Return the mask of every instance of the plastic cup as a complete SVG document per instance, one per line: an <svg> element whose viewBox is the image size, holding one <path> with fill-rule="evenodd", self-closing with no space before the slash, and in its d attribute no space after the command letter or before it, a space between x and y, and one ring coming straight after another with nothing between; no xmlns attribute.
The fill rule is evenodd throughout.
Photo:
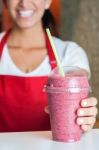
<svg viewBox="0 0 99 150"><path fill-rule="evenodd" d="M80 126L76 124L77 116L77 111L80 106L81 102L81 100L87 98L88 96L89 91L90 87L88 81L87 74L82 72L80 68L74 67L63 67L65 72L65 77L62 77L59 73L59 71L57 67L51 72L51 73L48 78L45 89L48 97L48 102L50 114L50 119L52 134L53 140L57 141L66 142L72 142L80 140L81 136L83 132Z"/></svg>

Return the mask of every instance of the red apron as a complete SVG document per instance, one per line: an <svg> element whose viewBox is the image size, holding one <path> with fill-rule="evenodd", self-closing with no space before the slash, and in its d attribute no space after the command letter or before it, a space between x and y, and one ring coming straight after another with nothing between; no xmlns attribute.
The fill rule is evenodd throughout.
<svg viewBox="0 0 99 150"><path fill-rule="evenodd" d="M21 131L35 131L46 130L50 130L50 126L49 115L45 113L44 109L47 105L47 96L43 89L47 79L47 76L33 77L22 77L10 75L0 75L0 132L4 132ZM47 35L46 38L46 44L48 52L50 63L52 68L56 67L54 55L49 41ZM2 55L3 48L7 40L9 33L8 31L2 39L0 45L0 58Z"/></svg>

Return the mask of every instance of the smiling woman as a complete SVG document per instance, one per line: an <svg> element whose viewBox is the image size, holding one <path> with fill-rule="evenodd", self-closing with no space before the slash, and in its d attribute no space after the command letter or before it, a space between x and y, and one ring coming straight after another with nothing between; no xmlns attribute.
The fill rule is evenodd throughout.
<svg viewBox="0 0 99 150"><path fill-rule="evenodd" d="M56 67L56 62L50 42L45 32L46 25L51 29L55 29L55 24L54 19L49 10L51 2L58 2L53 0L7 0L7 4L4 8L8 9L9 14L13 22L12 29L8 32L4 32L0 34L0 119L1 117L0 124L0 132L13 131L27 131L50 130L50 124L49 115L44 110L48 104L47 97L46 93L43 92L44 86L48 78L48 76L52 69ZM79 45L74 42L68 41L64 41L54 36L53 39L57 48L57 54L58 52L60 57L61 63L65 66L73 66L75 65L85 71L85 73L90 74L90 71L87 57L84 51ZM83 130L88 130L92 128L94 124L96 116L97 111L96 106L97 100L94 98L88 98L81 101L81 107L77 112L77 122ZM83 117L80 113L80 111L83 111Z"/></svg>
<svg viewBox="0 0 99 150"><path fill-rule="evenodd" d="M50 10L51 11L50 13L48 10L47 12L45 16L46 17L43 17L44 22L44 26L46 26L50 20L51 18L51 23L50 27L52 31L52 34L58 36L59 32L60 22L60 0L53 0L51 5ZM6 6L6 0L3 0L3 6L2 21L2 29L5 30L9 30L7 29L11 28L12 24L12 21L10 16L8 12L8 10ZM49 15L49 21L46 21L46 20L48 17ZM55 24L56 22L57 26L55 28ZM51 14L51 13L52 11L53 16ZM53 17L54 16L54 18Z"/></svg>

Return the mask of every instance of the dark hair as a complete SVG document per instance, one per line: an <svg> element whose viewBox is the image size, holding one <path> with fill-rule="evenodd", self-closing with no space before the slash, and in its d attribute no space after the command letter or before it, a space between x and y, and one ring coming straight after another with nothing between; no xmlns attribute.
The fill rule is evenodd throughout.
<svg viewBox="0 0 99 150"><path fill-rule="evenodd" d="M6 6L6 0L3 0L3 2Z"/></svg>
<svg viewBox="0 0 99 150"><path fill-rule="evenodd" d="M53 15L49 9L45 10L45 12L43 16L42 21L44 29L47 28L49 28L52 34L53 35L58 37L59 35L57 29L56 22Z"/></svg>

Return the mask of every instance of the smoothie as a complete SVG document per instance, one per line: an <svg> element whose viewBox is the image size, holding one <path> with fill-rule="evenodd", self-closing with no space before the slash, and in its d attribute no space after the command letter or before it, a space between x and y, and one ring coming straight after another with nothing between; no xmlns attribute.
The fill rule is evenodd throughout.
<svg viewBox="0 0 99 150"><path fill-rule="evenodd" d="M50 119L52 132L53 140L65 142L71 142L80 140L81 134L82 136L82 131L80 127L81 126L78 126L76 122L77 116L77 110L80 106L81 100L87 97L89 92L89 85L88 80L86 75L78 75L70 73L69 74L67 73L65 77L61 77L56 68L50 75L47 82L46 86L46 90L48 97L49 108L50 114Z"/></svg>

